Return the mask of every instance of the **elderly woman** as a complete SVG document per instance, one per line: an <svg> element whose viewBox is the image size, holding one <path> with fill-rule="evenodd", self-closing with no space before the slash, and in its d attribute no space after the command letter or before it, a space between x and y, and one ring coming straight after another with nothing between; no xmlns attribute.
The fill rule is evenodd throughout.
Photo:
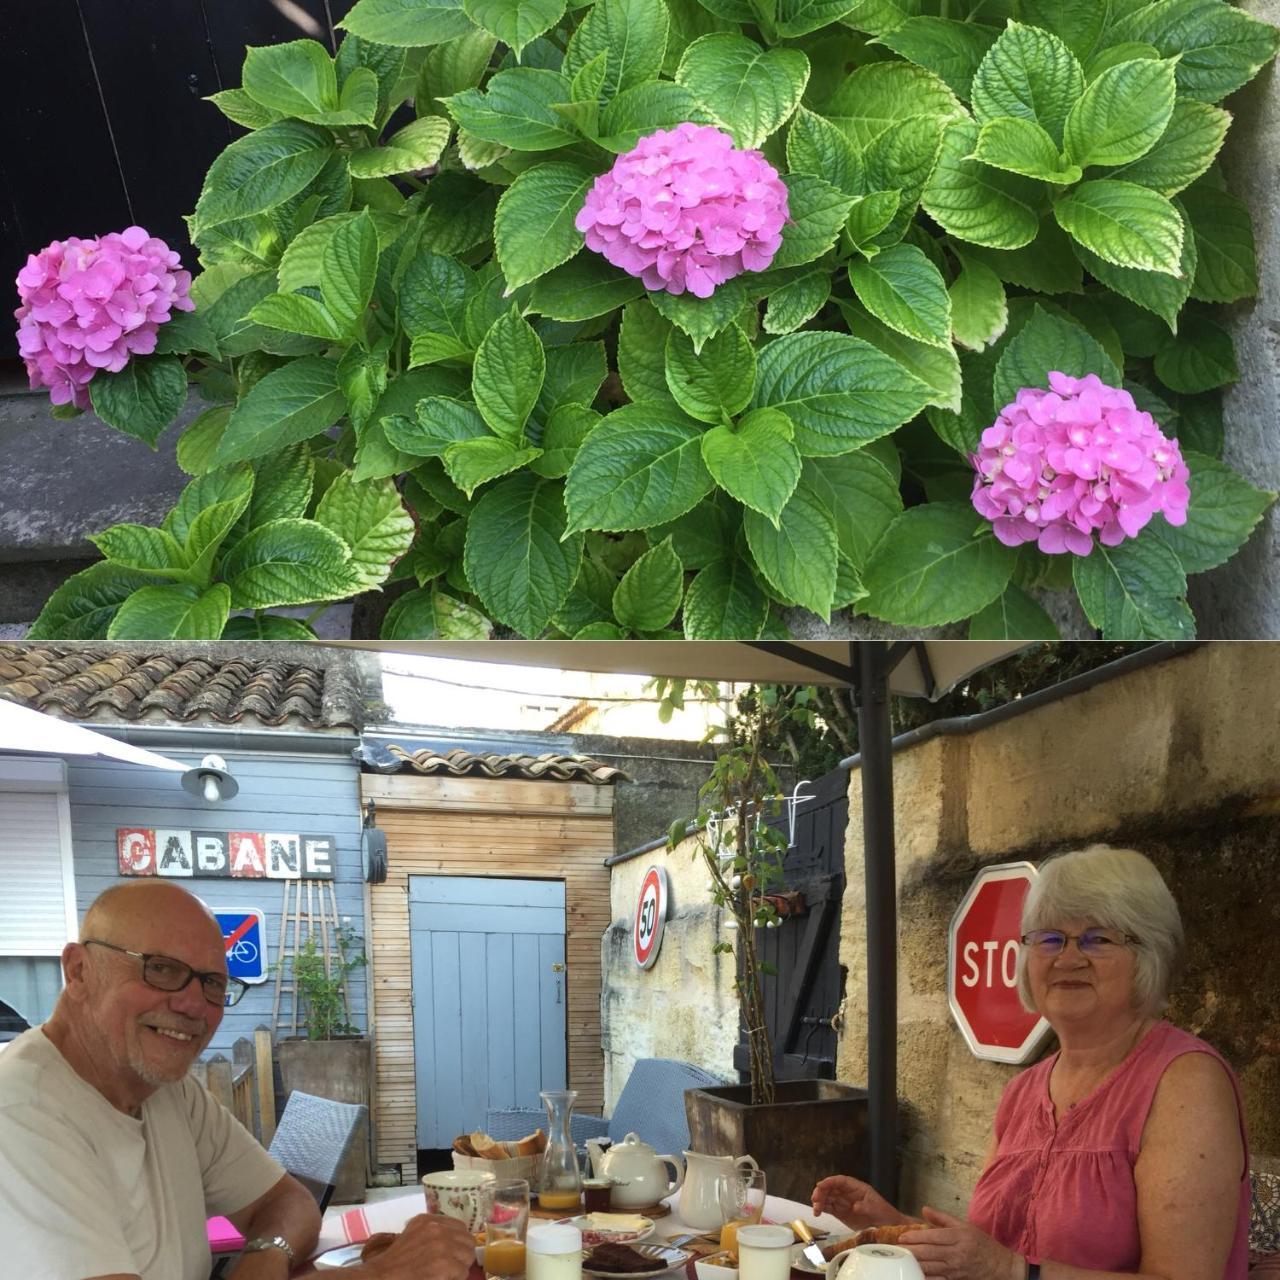
<svg viewBox="0 0 1280 1280"><path fill-rule="evenodd" d="M1135 851L1098 845L1046 861L1024 905L1017 985L1024 1005L1044 1016L1058 1036L1060 1050L1009 1081L997 1109L994 1131L965 1221L926 1207L922 1214L933 1229L909 1231L898 1240L917 1257L925 1274L956 1280L1095 1280L1099 1275L1134 1274L1168 1280L1241 1280L1246 1275L1249 1202L1247 1150L1239 1088L1229 1066L1210 1045L1160 1019L1182 945L1182 926L1174 899L1152 862ZM841 1175L819 1181L813 1192L814 1212L830 1211L854 1227L910 1221L867 1184Z"/></svg>

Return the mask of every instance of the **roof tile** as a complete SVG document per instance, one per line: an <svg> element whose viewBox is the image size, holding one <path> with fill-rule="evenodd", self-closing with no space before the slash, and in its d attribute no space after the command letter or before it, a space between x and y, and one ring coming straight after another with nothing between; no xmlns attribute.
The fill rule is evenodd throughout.
<svg viewBox="0 0 1280 1280"><path fill-rule="evenodd" d="M524 754L474 753L458 748L443 753L424 748L411 753L393 744L387 749L402 761L402 769L429 775L448 775L460 777L521 778L562 782L583 782L599 785L611 785L629 777L623 770L583 756L548 753L538 755Z"/></svg>

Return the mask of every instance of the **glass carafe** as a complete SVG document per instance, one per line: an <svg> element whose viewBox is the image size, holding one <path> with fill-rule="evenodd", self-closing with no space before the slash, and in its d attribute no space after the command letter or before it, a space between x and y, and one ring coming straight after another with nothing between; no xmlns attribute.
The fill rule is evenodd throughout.
<svg viewBox="0 0 1280 1280"><path fill-rule="evenodd" d="M540 1094L548 1113L548 1146L543 1154L542 1173L539 1191L539 1204L542 1209L564 1210L566 1214L575 1214L580 1207L581 1177L576 1150L570 1133L570 1115L578 1092L571 1090L558 1091L545 1091Z"/></svg>

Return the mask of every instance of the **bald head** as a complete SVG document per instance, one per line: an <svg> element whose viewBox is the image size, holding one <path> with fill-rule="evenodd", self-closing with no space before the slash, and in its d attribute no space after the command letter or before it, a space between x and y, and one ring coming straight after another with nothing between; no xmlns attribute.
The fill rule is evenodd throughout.
<svg viewBox="0 0 1280 1280"><path fill-rule="evenodd" d="M220 941L221 930L214 916L198 898L172 881L157 879L138 879L112 886L99 895L86 911L80 933L80 942L95 938L117 941L121 938L140 941L159 920L199 936L204 932Z"/></svg>

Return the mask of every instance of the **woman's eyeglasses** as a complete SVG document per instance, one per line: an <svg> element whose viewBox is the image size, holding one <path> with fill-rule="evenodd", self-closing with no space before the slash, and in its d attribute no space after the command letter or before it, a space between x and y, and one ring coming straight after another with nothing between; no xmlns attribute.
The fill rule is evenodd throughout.
<svg viewBox="0 0 1280 1280"><path fill-rule="evenodd" d="M1091 926L1078 934L1072 934L1057 930L1034 930L1022 935L1021 940L1023 945L1031 947L1043 955L1056 956L1062 952L1069 941L1076 940L1080 953L1095 958L1116 954L1117 949L1127 944L1137 944L1140 940L1136 937L1119 930Z"/></svg>
<svg viewBox="0 0 1280 1280"><path fill-rule="evenodd" d="M248 984L242 980L217 971L199 972L183 962L163 955L135 952L104 941L86 939L84 945L98 945L142 961L142 977L147 984L162 991L175 992L183 990L194 977L199 979L205 999L211 1004L223 1007L234 1006L248 990Z"/></svg>

